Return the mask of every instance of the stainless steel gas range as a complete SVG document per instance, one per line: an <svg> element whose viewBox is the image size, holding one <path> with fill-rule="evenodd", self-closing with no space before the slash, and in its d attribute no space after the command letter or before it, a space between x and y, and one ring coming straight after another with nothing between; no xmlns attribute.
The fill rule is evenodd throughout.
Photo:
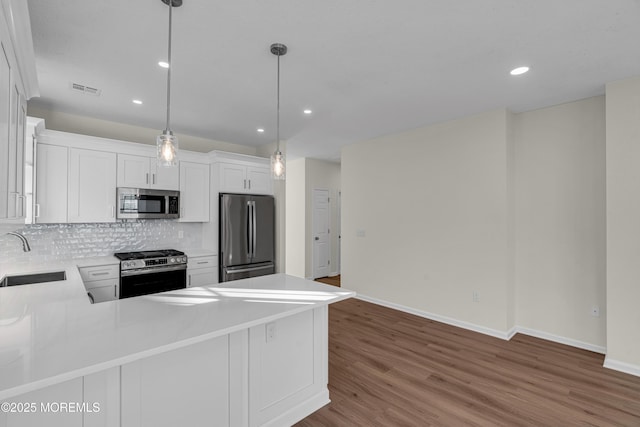
<svg viewBox="0 0 640 427"><path fill-rule="evenodd" d="M114 255L120 260L120 299L179 289L186 288L187 256L182 252L175 250L170 249L166 250L115 253Z"/></svg>

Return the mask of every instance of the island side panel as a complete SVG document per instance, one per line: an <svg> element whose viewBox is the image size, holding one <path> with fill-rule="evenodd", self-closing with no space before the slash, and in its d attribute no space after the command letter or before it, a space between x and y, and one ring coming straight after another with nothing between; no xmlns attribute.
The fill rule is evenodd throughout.
<svg viewBox="0 0 640 427"><path fill-rule="evenodd" d="M323 406L329 403L327 383L328 340L327 305L261 325L250 328L249 333L249 426L288 425L293 424Z"/></svg>

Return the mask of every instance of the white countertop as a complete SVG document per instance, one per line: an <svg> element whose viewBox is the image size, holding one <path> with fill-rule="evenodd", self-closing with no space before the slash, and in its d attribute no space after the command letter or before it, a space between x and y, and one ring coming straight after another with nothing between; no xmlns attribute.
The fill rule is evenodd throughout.
<svg viewBox="0 0 640 427"><path fill-rule="evenodd" d="M355 292L291 276L279 274L235 281L219 285L192 288L90 305L75 262L67 264L41 265L30 268L29 272L67 270L67 280L55 282L0 288L0 400L101 370L254 326L354 296ZM0 277L9 274L24 273L14 268L0 265Z"/></svg>

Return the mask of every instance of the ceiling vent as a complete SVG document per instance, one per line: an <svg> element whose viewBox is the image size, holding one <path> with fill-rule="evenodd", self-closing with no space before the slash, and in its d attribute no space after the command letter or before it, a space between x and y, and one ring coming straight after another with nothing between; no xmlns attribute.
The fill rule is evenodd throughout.
<svg viewBox="0 0 640 427"><path fill-rule="evenodd" d="M98 96L101 94L101 89L99 89L91 87L76 83L71 82L70 85L72 90L79 92L81 92L87 94Z"/></svg>

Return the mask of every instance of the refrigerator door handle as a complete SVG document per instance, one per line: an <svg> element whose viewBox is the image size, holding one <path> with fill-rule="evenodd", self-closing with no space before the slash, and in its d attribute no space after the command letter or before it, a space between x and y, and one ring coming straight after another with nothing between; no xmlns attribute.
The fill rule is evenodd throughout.
<svg viewBox="0 0 640 427"><path fill-rule="evenodd" d="M251 201L247 201L247 256L250 260L253 256L252 246L253 236L253 225L252 216Z"/></svg>
<svg viewBox="0 0 640 427"><path fill-rule="evenodd" d="M256 209L256 202L252 200L252 210L253 232L252 253L252 259L255 255L255 253L257 245L257 230Z"/></svg>

